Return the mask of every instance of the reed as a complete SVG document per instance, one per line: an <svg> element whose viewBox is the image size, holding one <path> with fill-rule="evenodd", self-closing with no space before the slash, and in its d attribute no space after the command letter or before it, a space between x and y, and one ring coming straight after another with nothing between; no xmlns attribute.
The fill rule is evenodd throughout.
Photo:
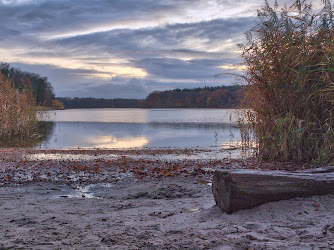
<svg viewBox="0 0 334 250"><path fill-rule="evenodd" d="M324 164L334 163L334 30L332 6L329 0L324 0L322 9L318 13L313 13L312 6L304 1L296 1L292 6L279 9L277 3L272 8L266 1L262 9L258 12L258 22L247 34L247 44L241 45L242 51L242 58L247 70L242 77L246 82L245 91L246 103L251 109L246 109L240 121L244 146L256 143L256 153L259 158L265 160L274 160L308 162Z"/></svg>
<svg viewBox="0 0 334 250"><path fill-rule="evenodd" d="M8 140L8 141L15 137L16 139L19 137L24 138L28 138L36 135L37 121L36 113L35 104L29 81L27 80L24 86L21 90L17 89L11 81L4 75L0 73L0 137L2 141Z"/></svg>

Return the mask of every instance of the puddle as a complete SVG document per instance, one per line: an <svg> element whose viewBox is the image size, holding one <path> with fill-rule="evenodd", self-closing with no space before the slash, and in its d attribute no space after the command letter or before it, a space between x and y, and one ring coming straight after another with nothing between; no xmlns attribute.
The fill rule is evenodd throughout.
<svg viewBox="0 0 334 250"><path fill-rule="evenodd" d="M84 187L76 187L76 189L72 192L68 194L65 194L57 195L56 198L86 198L90 199L94 198L95 199L99 199L99 197L97 197L92 193L90 192L89 187L90 186L86 186Z"/></svg>
<svg viewBox="0 0 334 250"><path fill-rule="evenodd" d="M103 194L104 194L114 187L114 185L110 183L100 183L98 184L93 184L82 186L78 186L74 187L74 189L69 192L60 194L55 196L52 197L54 198L79 198L96 199L100 199Z"/></svg>

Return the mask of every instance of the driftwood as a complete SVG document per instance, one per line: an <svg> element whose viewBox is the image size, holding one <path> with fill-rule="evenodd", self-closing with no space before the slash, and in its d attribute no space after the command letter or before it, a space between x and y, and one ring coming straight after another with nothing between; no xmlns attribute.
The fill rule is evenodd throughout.
<svg viewBox="0 0 334 250"><path fill-rule="evenodd" d="M217 205L225 212L230 213L243 209L247 209L255 207L268 202L290 199L296 197L305 197L317 195L321 195L334 194L334 167L322 168L295 172L291 172L264 170L216 170L213 178L212 189L213 195Z"/></svg>

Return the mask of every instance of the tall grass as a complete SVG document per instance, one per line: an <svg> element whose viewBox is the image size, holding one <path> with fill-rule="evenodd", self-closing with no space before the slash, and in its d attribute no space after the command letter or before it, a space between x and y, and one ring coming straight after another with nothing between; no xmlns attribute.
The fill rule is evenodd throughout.
<svg viewBox="0 0 334 250"><path fill-rule="evenodd" d="M292 6L279 9L276 3L272 8L266 0L264 7L258 13L258 22L246 35L248 40L247 44L241 46L242 50L242 58L247 69L243 77L248 84L245 88L246 102L250 109L246 110L241 123L243 142L250 144L255 139L257 146L256 151L259 158L265 160L274 160L308 162L327 164L334 162L334 28L332 7L329 0L324 0L322 9L317 13L312 13L312 6L304 1L296 1Z"/></svg>
<svg viewBox="0 0 334 250"><path fill-rule="evenodd" d="M2 141L7 140L16 137L28 138L34 135L37 124L37 120L36 113L35 104L29 81L27 81L23 89L19 90L14 85L6 76L0 74L0 138Z"/></svg>

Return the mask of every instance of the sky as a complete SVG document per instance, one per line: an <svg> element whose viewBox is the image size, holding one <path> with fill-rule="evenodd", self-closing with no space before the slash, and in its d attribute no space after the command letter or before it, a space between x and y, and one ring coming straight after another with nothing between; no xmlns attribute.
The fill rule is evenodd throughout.
<svg viewBox="0 0 334 250"><path fill-rule="evenodd" d="M230 74L224 74L218 78L213 76L222 73L235 73L239 71L240 55L238 44L246 42L244 33L253 26L256 20L256 10L260 8L264 1L247 0L91 0L0 0L0 61L8 63L25 71L33 72L47 77L54 88L57 97L135 98L145 98L150 92L178 88L190 88L239 84L238 80Z"/></svg>

